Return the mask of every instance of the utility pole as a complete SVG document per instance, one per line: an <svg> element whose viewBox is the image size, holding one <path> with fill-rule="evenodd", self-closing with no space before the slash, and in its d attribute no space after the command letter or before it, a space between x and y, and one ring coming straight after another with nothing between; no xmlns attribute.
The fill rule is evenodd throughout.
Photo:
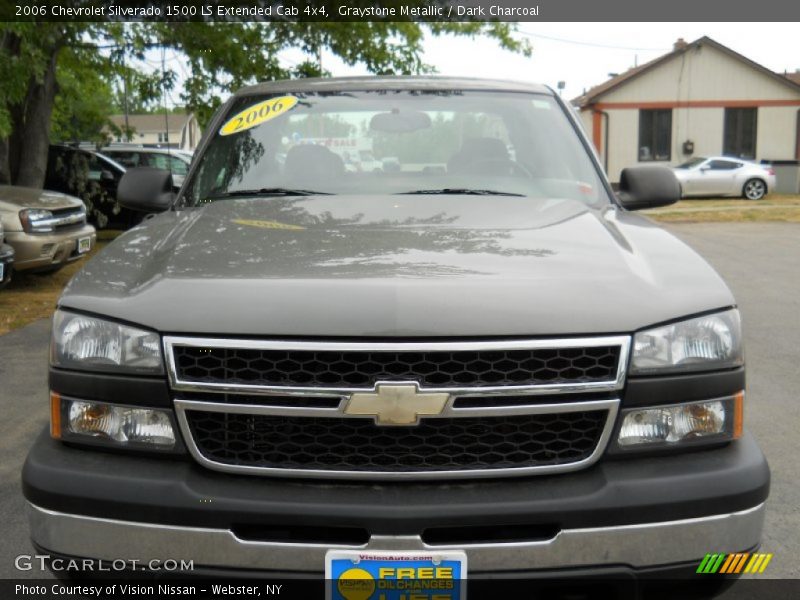
<svg viewBox="0 0 800 600"><path fill-rule="evenodd" d="M162 96L164 108L165 130L166 139L165 141L167 149L170 149L169 134L169 124L167 102L165 84L166 86L165 68L165 61L166 47L162 45L161 65L162 71Z"/></svg>
<svg viewBox="0 0 800 600"><path fill-rule="evenodd" d="M123 101L124 113L124 123L125 131L124 135L125 141L130 142L131 140L129 124L128 92L127 71L125 62L123 62L123 77L124 97Z"/></svg>

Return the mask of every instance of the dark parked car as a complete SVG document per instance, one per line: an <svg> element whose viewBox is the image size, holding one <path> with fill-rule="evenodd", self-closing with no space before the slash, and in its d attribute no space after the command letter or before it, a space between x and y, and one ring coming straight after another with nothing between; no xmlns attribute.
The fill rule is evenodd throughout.
<svg viewBox="0 0 800 600"><path fill-rule="evenodd" d="M192 559L201 574L277 577L291 573L333 580L332 598L361 597L426 579L450 585L467 578L593 577L662 578L695 573L706 553L746 552L759 546L770 480L767 461L742 423L745 379L739 311L730 290L710 266L679 239L632 211L677 202L681 190L671 170L659 167L625 169L615 195L575 115L551 89L539 85L470 79L398 77L282 81L244 88L223 105L209 125L179 196L168 172L150 168L129 169L118 186L122 205L159 214L115 240L67 285L54 318L50 369L51 425L33 444L22 475L34 544L49 555L146 561L164 557ZM390 171L347 171L337 147L371 147L376 160L397 164ZM303 143L304 135L335 122L338 144Z"/></svg>
<svg viewBox="0 0 800 600"><path fill-rule="evenodd" d="M117 201L117 188L120 180L126 169L117 162L99 153L87 149L64 145L50 145L45 183L45 188L81 198L86 206L89 222L99 229L112 228L127 229L141 220L141 214L122 207Z"/></svg>
<svg viewBox="0 0 800 600"><path fill-rule="evenodd" d="M10 282L12 276L14 257L15 255L14 248L4 243L4 232L2 223L0 220L0 289Z"/></svg>
<svg viewBox="0 0 800 600"><path fill-rule="evenodd" d="M171 171L174 183L178 188L182 185L191 161L190 155L169 149L139 147L128 145L114 145L102 148L102 153L118 162L126 168L143 167L152 167Z"/></svg>

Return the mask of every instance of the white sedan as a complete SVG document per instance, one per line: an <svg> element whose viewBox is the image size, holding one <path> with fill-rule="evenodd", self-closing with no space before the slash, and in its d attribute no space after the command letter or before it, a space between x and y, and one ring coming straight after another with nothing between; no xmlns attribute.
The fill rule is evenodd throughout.
<svg viewBox="0 0 800 600"><path fill-rule="evenodd" d="M760 200L775 188L775 174L772 168L748 161L727 157L716 157L706 158L696 157L672 169L680 183L683 197L716 196L730 196L741 197L751 200Z"/></svg>

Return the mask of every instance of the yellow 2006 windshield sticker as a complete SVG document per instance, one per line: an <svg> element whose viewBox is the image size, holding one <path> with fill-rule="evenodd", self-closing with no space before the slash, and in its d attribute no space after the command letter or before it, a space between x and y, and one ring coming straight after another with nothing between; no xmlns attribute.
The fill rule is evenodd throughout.
<svg viewBox="0 0 800 600"><path fill-rule="evenodd" d="M247 108L230 118L220 129L219 135L226 136L244 131L254 127L272 119L290 110L297 104L298 100L295 96L282 96L260 102Z"/></svg>

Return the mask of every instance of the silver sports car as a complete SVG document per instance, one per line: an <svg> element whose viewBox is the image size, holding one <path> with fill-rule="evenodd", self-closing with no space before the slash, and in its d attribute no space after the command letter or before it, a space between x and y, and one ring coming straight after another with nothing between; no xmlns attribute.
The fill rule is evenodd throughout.
<svg viewBox="0 0 800 600"><path fill-rule="evenodd" d="M751 200L760 200L775 188L775 174L772 168L741 159L726 157L714 157L708 158L696 157L674 168L675 174L681 185L682 197L717 196L739 196Z"/></svg>

